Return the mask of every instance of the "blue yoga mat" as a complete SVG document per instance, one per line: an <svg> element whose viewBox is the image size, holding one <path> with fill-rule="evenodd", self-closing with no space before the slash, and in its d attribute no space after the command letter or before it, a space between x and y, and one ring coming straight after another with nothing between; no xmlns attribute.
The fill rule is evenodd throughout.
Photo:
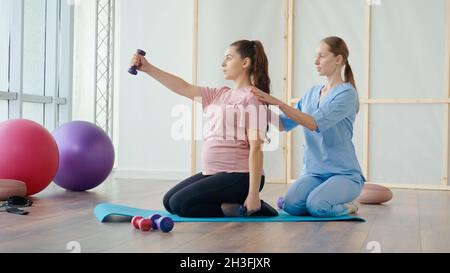
<svg viewBox="0 0 450 273"><path fill-rule="evenodd" d="M153 214L157 213L163 216L168 216L172 218L174 222L305 222L342 221L356 221L365 222L365 220L359 216L351 215L328 218L320 218L308 216L293 216L288 214L283 211L278 211L280 215L273 217L226 217L204 218L193 218L181 217L171 214L166 211L150 210L135 208L121 205L105 203L101 203L94 208L94 213L99 222L109 222L109 216L123 216L128 217L139 216L148 217Z"/></svg>

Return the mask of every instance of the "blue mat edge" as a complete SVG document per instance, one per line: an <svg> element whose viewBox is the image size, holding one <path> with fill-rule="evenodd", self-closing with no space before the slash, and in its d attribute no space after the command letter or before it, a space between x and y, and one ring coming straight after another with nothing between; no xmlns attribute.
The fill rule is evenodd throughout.
<svg viewBox="0 0 450 273"><path fill-rule="evenodd" d="M319 222L342 221L349 221L366 222L366 220L358 216L351 215L329 218L320 218L308 216L293 216L289 215L283 211L279 211L280 216L272 217L233 217L211 218L192 218L180 217L176 215L173 215L165 211L151 210L136 208L122 205L107 203L99 203L94 209L94 213L98 221L102 223L108 222L108 217L113 216L119 216L132 217L138 215L145 217L147 217L154 213L158 213L164 216L168 216L172 218L174 222ZM116 212L112 211L113 207L121 211L126 210L126 213ZM281 221L280 218L284 218Z"/></svg>

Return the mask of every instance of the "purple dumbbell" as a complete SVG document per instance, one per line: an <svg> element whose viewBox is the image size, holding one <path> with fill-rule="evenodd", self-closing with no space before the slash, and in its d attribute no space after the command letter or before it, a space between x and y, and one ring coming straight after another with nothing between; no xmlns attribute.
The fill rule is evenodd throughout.
<svg viewBox="0 0 450 273"><path fill-rule="evenodd" d="M135 66L133 66L129 68L128 72L133 75L137 75L138 74L137 67ZM146 55L146 52L142 50L138 49L137 52L137 54L144 56Z"/></svg>
<svg viewBox="0 0 450 273"><path fill-rule="evenodd" d="M173 229L174 225L174 224L173 220L169 217L163 217L159 214L153 214L148 217L152 220L152 229L155 230L160 230L164 232L169 232Z"/></svg>
<svg viewBox="0 0 450 273"><path fill-rule="evenodd" d="M174 224L173 220L169 217L158 217L154 223L156 222L157 229L158 229L164 232L169 232L173 229L174 225Z"/></svg>
<svg viewBox="0 0 450 273"><path fill-rule="evenodd" d="M277 201L277 205L280 210L283 210L284 208L284 199L283 197L279 197Z"/></svg>
<svg viewBox="0 0 450 273"><path fill-rule="evenodd" d="M156 222L156 220L160 218L162 216L159 214L153 214L148 217L151 221L152 219L152 228L153 230L157 230L158 228Z"/></svg>

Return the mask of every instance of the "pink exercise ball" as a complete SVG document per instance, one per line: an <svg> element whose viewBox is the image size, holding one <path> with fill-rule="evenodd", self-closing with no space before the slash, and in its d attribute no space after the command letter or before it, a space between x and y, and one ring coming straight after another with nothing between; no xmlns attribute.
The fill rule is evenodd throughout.
<svg viewBox="0 0 450 273"><path fill-rule="evenodd" d="M0 123L0 179L10 179L25 182L27 190L26 195L28 196L36 194L45 189L51 182L55 176L58 168L59 156L57 144L52 135L41 125L33 121L21 119L7 121Z"/></svg>

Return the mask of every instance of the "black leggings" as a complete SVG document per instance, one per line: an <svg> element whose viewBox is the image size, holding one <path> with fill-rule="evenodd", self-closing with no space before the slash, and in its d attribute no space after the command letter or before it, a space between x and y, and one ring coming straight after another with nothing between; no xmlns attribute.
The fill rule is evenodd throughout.
<svg viewBox="0 0 450 273"><path fill-rule="evenodd" d="M221 173L213 175L205 175L199 173L182 181L166 193L163 200L163 204L168 212L184 217L224 217L221 207L222 203L243 204L247 197L249 189L249 173ZM260 191L264 188L265 176L261 176Z"/></svg>

